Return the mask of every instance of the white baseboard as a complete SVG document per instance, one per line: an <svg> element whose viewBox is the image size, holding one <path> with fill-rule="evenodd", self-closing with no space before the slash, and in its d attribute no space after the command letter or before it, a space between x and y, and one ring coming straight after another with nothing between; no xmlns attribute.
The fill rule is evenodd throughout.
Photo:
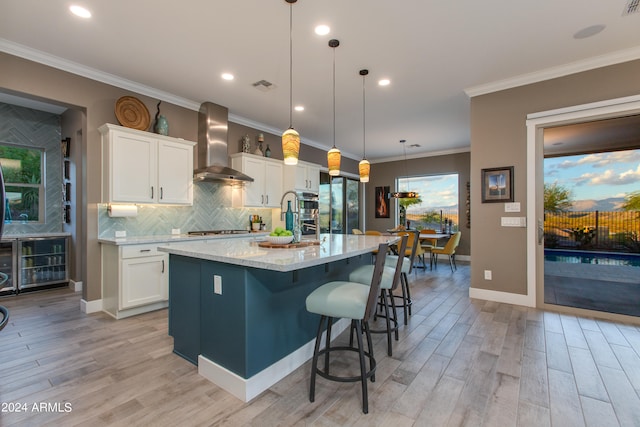
<svg viewBox="0 0 640 427"><path fill-rule="evenodd" d="M70 280L68 284L70 290L71 290L74 292L81 292L83 287L83 282L81 281L77 281Z"/></svg>
<svg viewBox="0 0 640 427"><path fill-rule="evenodd" d="M313 356L315 338L284 358L276 362L248 379L243 378L221 366L201 355L198 356L198 373L207 379L243 401L248 402L273 385L302 365ZM350 319L341 319L332 326L332 339L336 337L350 326Z"/></svg>
<svg viewBox="0 0 640 427"><path fill-rule="evenodd" d="M87 314L94 313L102 311L102 300L97 300L87 301L83 299L81 299L81 310L82 312Z"/></svg>
<svg viewBox="0 0 640 427"><path fill-rule="evenodd" d="M533 298L528 295L519 294L490 290L474 288L469 289L469 298L479 299L498 302L530 307L536 307L535 295Z"/></svg>

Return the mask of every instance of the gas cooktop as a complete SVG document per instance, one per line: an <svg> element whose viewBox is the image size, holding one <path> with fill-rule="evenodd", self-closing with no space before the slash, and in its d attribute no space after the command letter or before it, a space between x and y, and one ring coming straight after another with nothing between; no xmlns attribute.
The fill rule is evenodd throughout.
<svg viewBox="0 0 640 427"><path fill-rule="evenodd" d="M237 229L239 230L216 230L196 231L192 231L188 232L189 237L190 236L205 236L209 235L232 234L246 234L250 232L247 230L243 230Z"/></svg>

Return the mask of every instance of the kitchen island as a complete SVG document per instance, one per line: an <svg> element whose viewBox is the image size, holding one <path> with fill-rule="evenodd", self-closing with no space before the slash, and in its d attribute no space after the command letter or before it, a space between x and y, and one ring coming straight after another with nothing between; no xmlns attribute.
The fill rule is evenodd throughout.
<svg viewBox="0 0 640 427"><path fill-rule="evenodd" d="M198 366L199 373L244 401L250 400L294 370L311 357L319 318L305 311L306 296L319 286L331 280L346 280L350 271L359 266L371 262L371 253L379 244L397 240L396 236L320 235L320 244L288 249L260 247L258 239L248 238L217 242L176 243L170 246L160 246L158 250L169 253L169 333L174 339L174 352ZM335 336L348 326L348 322L339 322L333 330Z"/></svg>

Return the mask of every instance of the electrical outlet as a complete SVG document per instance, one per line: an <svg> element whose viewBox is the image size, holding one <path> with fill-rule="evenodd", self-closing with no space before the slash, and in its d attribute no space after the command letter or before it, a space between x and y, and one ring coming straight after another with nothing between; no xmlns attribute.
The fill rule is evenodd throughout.
<svg viewBox="0 0 640 427"><path fill-rule="evenodd" d="M115 231L115 237L118 238L125 238L126 236L126 231L122 230L123 231Z"/></svg>
<svg viewBox="0 0 640 427"><path fill-rule="evenodd" d="M214 275L214 293L220 295L222 295L222 280L221 276L217 275Z"/></svg>
<svg viewBox="0 0 640 427"><path fill-rule="evenodd" d="M173 235L180 235L181 233L181 232L180 228L172 228L171 233Z"/></svg>
<svg viewBox="0 0 640 427"><path fill-rule="evenodd" d="M492 280L492 271L490 270L484 270L484 279L487 280Z"/></svg>

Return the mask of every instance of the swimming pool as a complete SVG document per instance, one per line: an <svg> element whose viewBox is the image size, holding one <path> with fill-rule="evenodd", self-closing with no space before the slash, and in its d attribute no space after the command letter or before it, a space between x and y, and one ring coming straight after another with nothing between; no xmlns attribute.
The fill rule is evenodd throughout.
<svg viewBox="0 0 640 427"><path fill-rule="evenodd" d="M629 254L619 253L566 250L544 249L544 255L545 261L558 262L576 264L587 264L608 265L621 266L640 267L640 254Z"/></svg>

